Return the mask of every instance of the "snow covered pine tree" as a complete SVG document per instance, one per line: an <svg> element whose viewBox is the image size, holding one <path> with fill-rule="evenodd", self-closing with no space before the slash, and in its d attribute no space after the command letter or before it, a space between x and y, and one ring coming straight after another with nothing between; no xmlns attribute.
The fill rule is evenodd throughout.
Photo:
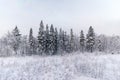
<svg viewBox="0 0 120 80"><path fill-rule="evenodd" d="M51 23L50 32L50 37L49 35L50 39L49 37L50 43L49 47L50 51L50 55L53 55L55 51L55 37L54 28L52 24Z"/></svg>
<svg viewBox="0 0 120 80"><path fill-rule="evenodd" d="M93 52L93 48L95 44L95 35L94 30L91 25L90 28L89 28L86 40L86 47L88 51Z"/></svg>
<svg viewBox="0 0 120 80"><path fill-rule="evenodd" d="M55 41L54 45L55 47L54 54L57 54L58 50L58 32L56 27L55 30L55 36L54 37Z"/></svg>
<svg viewBox="0 0 120 80"><path fill-rule="evenodd" d="M80 51L84 52L85 46L85 39L84 35L83 30L81 30L80 37Z"/></svg>
<svg viewBox="0 0 120 80"><path fill-rule="evenodd" d="M30 52L29 53L30 55L35 54L35 40L33 36L33 31L31 27L29 35L29 50Z"/></svg>
<svg viewBox="0 0 120 80"><path fill-rule="evenodd" d="M50 51L49 46L50 42L49 37L49 28L47 23L46 27L45 36L45 54L48 55Z"/></svg>
<svg viewBox="0 0 120 80"><path fill-rule="evenodd" d="M76 49L74 49L75 45L74 39L73 30L71 28L70 33L70 52L72 52Z"/></svg>
<svg viewBox="0 0 120 80"><path fill-rule="evenodd" d="M63 51L63 34L62 36L63 32L61 28L60 27L58 38L58 50L60 55Z"/></svg>
<svg viewBox="0 0 120 80"><path fill-rule="evenodd" d="M45 34L43 21L41 21L39 30L38 35L38 54L40 55L44 55L45 51L45 41L46 43L45 38Z"/></svg>

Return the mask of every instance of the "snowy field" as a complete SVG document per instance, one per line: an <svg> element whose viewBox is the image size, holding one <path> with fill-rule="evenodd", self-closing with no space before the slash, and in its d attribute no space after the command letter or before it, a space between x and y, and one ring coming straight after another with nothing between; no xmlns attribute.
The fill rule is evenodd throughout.
<svg viewBox="0 0 120 80"><path fill-rule="evenodd" d="M120 56L119 54L111 55L113 54L101 55L93 55L92 53L78 54L74 53L74 55L57 56L47 57L34 56L20 57L1 57L0 60L0 80L120 80Z"/></svg>

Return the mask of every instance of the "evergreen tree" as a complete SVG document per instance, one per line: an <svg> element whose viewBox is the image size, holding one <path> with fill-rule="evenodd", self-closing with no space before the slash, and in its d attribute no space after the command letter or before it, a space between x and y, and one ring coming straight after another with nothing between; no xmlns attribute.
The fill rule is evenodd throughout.
<svg viewBox="0 0 120 80"><path fill-rule="evenodd" d="M66 50L65 47L65 36L66 38L65 33L66 32L62 31L62 41L63 39L62 50L65 51Z"/></svg>
<svg viewBox="0 0 120 80"><path fill-rule="evenodd" d="M29 47L30 51L29 54L35 54L35 41L33 35L33 31L31 27L29 35Z"/></svg>
<svg viewBox="0 0 120 80"><path fill-rule="evenodd" d="M55 29L55 34L54 38L55 42L55 49L54 53L57 54L58 48L58 32L56 27Z"/></svg>
<svg viewBox="0 0 120 80"><path fill-rule="evenodd" d="M17 50L19 49L21 41L21 35L18 28L17 29L17 25L14 30L12 32L13 35L12 42L11 44L16 54L17 54Z"/></svg>
<svg viewBox="0 0 120 80"><path fill-rule="evenodd" d="M66 51L66 44L65 46L66 39L66 32L63 31L62 35L63 37L63 43L62 50L65 51Z"/></svg>
<svg viewBox="0 0 120 80"><path fill-rule="evenodd" d="M60 55L63 51L63 43L64 45L63 40L63 32L61 28L60 28L58 40L58 50L60 53Z"/></svg>
<svg viewBox="0 0 120 80"><path fill-rule="evenodd" d="M38 53L42 55L44 54L45 50L45 34L43 21L41 21L38 35Z"/></svg>
<svg viewBox="0 0 120 80"><path fill-rule="evenodd" d="M86 42L86 47L88 51L93 52L93 50L95 43L95 36L94 29L92 27L91 25L88 31Z"/></svg>
<svg viewBox="0 0 120 80"><path fill-rule="evenodd" d="M45 48L45 52L47 56L48 55L50 50L49 48L50 42L49 37L50 39L49 32L49 28L47 24L46 26L46 33L45 38L46 36L45 41L46 39L45 46L46 44Z"/></svg>
<svg viewBox="0 0 120 80"><path fill-rule="evenodd" d="M74 40L73 30L71 28L70 33L70 52L73 52L74 50L75 45Z"/></svg>
<svg viewBox="0 0 120 80"><path fill-rule="evenodd" d="M85 39L84 35L83 30L81 30L80 37L80 49L83 53L84 52L85 44Z"/></svg>
<svg viewBox="0 0 120 80"><path fill-rule="evenodd" d="M50 42L49 47L50 51L50 55L53 55L55 50L55 42L54 35L55 37L53 25L51 25L50 30L50 37L49 35L50 39L49 37Z"/></svg>

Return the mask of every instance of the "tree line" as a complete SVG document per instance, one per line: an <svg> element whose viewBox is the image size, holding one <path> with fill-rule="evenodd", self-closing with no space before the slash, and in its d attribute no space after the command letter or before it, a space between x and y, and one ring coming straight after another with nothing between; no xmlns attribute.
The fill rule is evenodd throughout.
<svg viewBox="0 0 120 80"><path fill-rule="evenodd" d="M43 22L44 21L41 21L37 37L34 37L33 34L33 30L31 27L30 30L29 35L27 36L20 34L20 31L17 26L13 30L12 32L8 32L8 34L0 39L0 52L1 56L21 55L52 55L63 54L70 53L74 52L79 51L82 53L87 52L91 52L91 53L95 51L104 51L104 52L108 50L111 51L115 50L120 49L120 45L118 45L119 42L117 42L120 38L117 36L113 37L109 37L104 35L99 35L95 34L94 30L92 26L89 27L88 31L89 32L85 35L82 29L78 37L78 35L74 35L73 30L74 29L70 29L70 34L67 34L67 32L60 28L58 32L58 30L56 27L55 29L52 23L49 27L47 23L46 27ZM111 48L110 46L112 46L112 48ZM113 46L115 48L113 49ZM117 44L117 47L116 45Z"/></svg>

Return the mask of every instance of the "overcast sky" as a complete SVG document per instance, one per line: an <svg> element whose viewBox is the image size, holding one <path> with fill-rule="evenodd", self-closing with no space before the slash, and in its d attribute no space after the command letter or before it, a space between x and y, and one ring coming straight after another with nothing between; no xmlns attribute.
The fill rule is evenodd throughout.
<svg viewBox="0 0 120 80"><path fill-rule="evenodd" d="M76 34L78 34L82 28L85 32L85 34L88 30L89 26L93 26L93 29L94 27L96 33L99 34L114 35L112 34L120 35L120 0L0 0L0 37L6 33L7 33L8 29L10 31L17 25L20 30L22 34L28 34L29 32L29 28L32 27L34 31L34 34L37 34L40 22L42 19L44 22L44 24L52 24L55 26L53 27L63 28L64 30L69 32L70 28L74 28L73 29Z"/></svg>

